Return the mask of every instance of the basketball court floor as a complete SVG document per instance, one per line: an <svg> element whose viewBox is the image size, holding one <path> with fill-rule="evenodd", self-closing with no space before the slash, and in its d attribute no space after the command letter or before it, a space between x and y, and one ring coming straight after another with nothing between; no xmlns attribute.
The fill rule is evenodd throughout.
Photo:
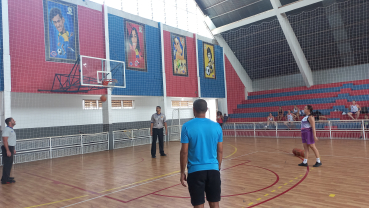
<svg viewBox="0 0 369 208"><path fill-rule="evenodd" d="M300 167L296 165L302 162L300 158L293 156L292 148L302 148L301 139L271 138L224 138L224 158L221 171L222 185L222 192L221 207L329 207L368 207L369 202L368 145L366 141L354 140L321 140L316 144L320 152L323 166L316 168L311 167L316 162L313 154L309 158L310 167ZM146 145L95 153L20 164L15 165L12 173L17 182L10 185L1 185L0 190L1 194L0 201L1 207L87 207L108 207L112 208L137 207L186 208L191 206L187 188L179 184L179 160L180 142L167 142L164 147L168 157L158 157L152 160L150 153L150 145Z"/></svg>

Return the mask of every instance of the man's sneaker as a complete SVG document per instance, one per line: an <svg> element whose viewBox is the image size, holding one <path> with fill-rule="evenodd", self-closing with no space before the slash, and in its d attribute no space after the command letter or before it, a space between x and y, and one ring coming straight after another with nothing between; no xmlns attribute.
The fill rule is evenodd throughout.
<svg viewBox="0 0 369 208"><path fill-rule="evenodd" d="M15 183L15 181L14 180L10 180L8 181L1 181L1 184L8 184Z"/></svg>
<svg viewBox="0 0 369 208"><path fill-rule="evenodd" d="M307 162L305 165L305 163L301 163L299 164L298 165L298 166L302 166L307 167L308 166Z"/></svg>
<svg viewBox="0 0 369 208"><path fill-rule="evenodd" d="M162 156L167 156L165 153L163 154L160 155Z"/></svg>
<svg viewBox="0 0 369 208"><path fill-rule="evenodd" d="M316 164L312 166L314 167L318 167L322 165L322 163L320 163L316 162Z"/></svg>
<svg viewBox="0 0 369 208"><path fill-rule="evenodd" d="M156 156L152 156L152 158L156 158Z"/></svg>
<svg viewBox="0 0 369 208"><path fill-rule="evenodd" d="M14 177L9 177L9 180L14 180Z"/></svg>

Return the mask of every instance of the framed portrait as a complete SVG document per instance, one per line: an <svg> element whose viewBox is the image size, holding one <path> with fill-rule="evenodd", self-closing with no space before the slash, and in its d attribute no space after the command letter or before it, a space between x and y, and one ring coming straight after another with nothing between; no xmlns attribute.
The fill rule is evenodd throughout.
<svg viewBox="0 0 369 208"><path fill-rule="evenodd" d="M204 70L205 78L212 79L216 79L215 60L214 45L203 42L203 55L204 53L203 59L204 67L203 65Z"/></svg>
<svg viewBox="0 0 369 208"><path fill-rule="evenodd" d="M78 25L78 21L77 6L69 3L57 0L43 0L44 23L45 39L45 51L46 61L58 62L67 63L75 63L78 58L79 54L79 46Z"/></svg>
<svg viewBox="0 0 369 208"><path fill-rule="evenodd" d="M171 33L171 43L173 70L173 75L176 76L188 76L187 58L186 37Z"/></svg>
<svg viewBox="0 0 369 208"><path fill-rule="evenodd" d="M124 21L125 32L125 36L126 58L126 68L132 70L143 71L147 71L146 57L145 30L145 25L133 21L127 20Z"/></svg>

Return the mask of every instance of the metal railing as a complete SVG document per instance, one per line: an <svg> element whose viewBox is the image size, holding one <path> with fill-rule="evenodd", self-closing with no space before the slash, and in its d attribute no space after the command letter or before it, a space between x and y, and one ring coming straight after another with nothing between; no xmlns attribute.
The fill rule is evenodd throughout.
<svg viewBox="0 0 369 208"><path fill-rule="evenodd" d="M143 145L147 144L151 144L152 140L152 137L150 133L150 128L144 128L140 129L129 129L123 130L113 131L113 139L114 149L129 147ZM173 138L172 134L171 133L174 128L175 127L169 126L168 127L168 134L167 136L164 131L164 135L164 142L169 141L169 138ZM158 144L158 139L157 142Z"/></svg>
<svg viewBox="0 0 369 208"><path fill-rule="evenodd" d="M296 138L301 137L301 122L297 121L291 122L283 121L281 122L272 121L268 122L245 122L223 123L223 136L246 137L278 137ZM369 128L368 124L369 120L325 120L321 121L316 121L315 123L317 135L318 138L329 139L364 139L368 138L369 134Z"/></svg>
<svg viewBox="0 0 369 208"><path fill-rule="evenodd" d="M17 140L17 143L15 147L17 153L14 156L14 164L34 161L68 156L81 154L85 154L95 152L108 150L109 146L109 135L105 132L100 133L92 134L83 134L60 136L50 137L36 138ZM1 165L2 163L2 156L1 158Z"/></svg>

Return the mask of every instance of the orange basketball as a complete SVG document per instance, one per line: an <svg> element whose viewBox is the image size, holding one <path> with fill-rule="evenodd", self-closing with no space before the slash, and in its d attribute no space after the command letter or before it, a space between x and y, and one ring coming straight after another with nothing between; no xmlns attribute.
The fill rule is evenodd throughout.
<svg viewBox="0 0 369 208"><path fill-rule="evenodd" d="M296 156L297 152L297 148L294 148L293 151L292 151L295 156Z"/></svg>
<svg viewBox="0 0 369 208"><path fill-rule="evenodd" d="M103 94L100 98L100 101L105 102L107 99L108 98L104 95Z"/></svg>
<svg viewBox="0 0 369 208"><path fill-rule="evenodd" d="M303 157L304 157L304 151L302 149L300 152L300 156Z"/></svg>

